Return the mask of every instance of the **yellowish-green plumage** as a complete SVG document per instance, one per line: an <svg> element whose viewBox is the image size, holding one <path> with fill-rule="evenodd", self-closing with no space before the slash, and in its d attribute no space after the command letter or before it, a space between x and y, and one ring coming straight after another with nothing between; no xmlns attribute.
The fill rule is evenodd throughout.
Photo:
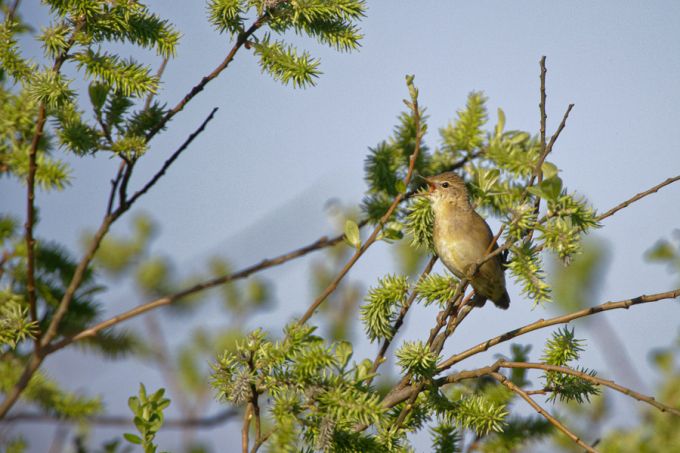
<svg viewBox="0 0 680 453"><path fill-rule="evenodd" d="M463 180L452 172L448 172L425 179L430 187L429 197L431 201L435 219L433 235L435 251L445 266L459 278L465 278L477 262L485 257L488 250L493 250L497 248L495 244L489 249L493 235L487 223L470 205L468 192ZM499 254L486 261L472 277L471 283L476 293L475 301L476 305L483 305L486 299L491 299L499 308L507 309L510 302L506 289L504 271Z"/></svg>

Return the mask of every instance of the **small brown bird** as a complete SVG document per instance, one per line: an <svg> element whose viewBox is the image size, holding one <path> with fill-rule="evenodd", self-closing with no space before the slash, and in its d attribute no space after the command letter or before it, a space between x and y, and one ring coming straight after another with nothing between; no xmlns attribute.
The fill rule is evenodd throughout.
<svg viewBox="0 0 680 453"><path fill-rule="evenodd" d="M470 203L468 191L463 180L452 172L446 172L435 176L424 178L429 187L429 195L435 217L433 235L435 251L446 267L459 278L464 279L478 260L483 259L494 237L487 223L473 208ZM497 255L485 262L471 279L471 283L476 293L472 302L477 306L483 306L487 299L491 299L497 307L504 309L509 307L510 301L506 288L501 256ZM490 250L496 250L498 245L494 244Z"/></svg>

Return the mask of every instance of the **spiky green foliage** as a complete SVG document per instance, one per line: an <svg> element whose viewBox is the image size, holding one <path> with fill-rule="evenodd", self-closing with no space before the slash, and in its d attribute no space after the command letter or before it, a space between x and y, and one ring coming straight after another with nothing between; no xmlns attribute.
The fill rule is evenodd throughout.
<svg viewBox="0 0 680 453"><path fill-rule="evenodd" d="M487 112L485 104L487 99L482 93L473 91L469 94L467 99L466 108L458 111L456 121L439 130L443 143L443 147L446 151L456 154L462 151L469 152L481 147L483 142L484 132L482 128L487 123Z"/></svg>
<svg viewBox="0 0 680 453"><path fill-rule="evenodd" d="M600 390L595 384L575 376L562 373L549 371L544 374L545 386L553 391L547 400L574 401L581 403L589 401L590 397L598 394ZM584 341L575 338L574 330L565 327L553 333L552 338L547 341L543 353L542 360L549 365L568 366L570 362L578 360L584 348ZM596 371L577 367L574 369L595 377Z"/></svg>
<svg viewBox="0 0 680 453"><path fill-rule="evenodd" d="M115 54L96 52L90 49L72 55L79 69L84 69L87 76L110 86L115 90L120 91L123 95L140 97L147 94L155 93L158 87L158 79L152 75L150 69L131 59L122 59Z"/></svg>
<svg viewBox="0 0 680 453"><path fill-rule="evenodd" d="M436 364L439 358L435 354L428 345L421 341L410 342L406 341L396 353L397 362L402 368L405 374L409 372L422 377L431 377L436 368Z"/></svg>
<svg viewBox="0 0 680 453"><path fill-rule="evenodd" d="M453 276L449 274L444 275L440 274L428 274L425 278L418 282L415 289L418 293L417 298L425 301L425 305L429 305L436 302L441 308L453 298L457 290L459 281Z"/></svg>
<svg viewBox="0 0 680 453"><path fill-rule="evenodd" d="M499 432L503 431L505 424L505 419L508 413L504 404L498 404L481 395L474 395L476 396L464 397L454 403L453 409L450 413L446 414L449 421L464 429L470 429L482 436L492 432Z"/></svg>
<svg viewBox="0 0 680 453"><path fill-rule="evenodd" d="M446 423L441 423L430 429L432 441L431 447L433 452L438 453L457 453L461 452L461 445L462 437L458 431L453 425Z"/></svg>
<svg viewBox="0 0 680 453"><path fill-rule="evenodd" d="M365 302L360 308L361 316L367 334L370 340L374 341L385 338L391 338L393 334L393 323L398 311L406 300L409 288L406 276L387 275L379 280L378 286L370 289L366 297Z"/></svg>
<svg viewBox="0 0 680 453"><path fill-rule="evenodd" d="M429 200L424 196L425 192L418 192L411 204L405 221L407 233L411 236L411 244L416 247L424 248L429 251L433 251L434 247L432 234L434 223L434 214Z"/></svg>
<svg viewBox="0 0 680 453"><path fill-rule="evenodd" d="M292 325L286 327L284 339L276 342L269 340L261 330L254 331L243 340L237 343L234 351L224 353L214 368L212 376L213 384L220 398L237 405L249 403L261 393L272 399L269 412L277 427L273 435L271 448L283 451L297 450L321 445L331 449L334 444L342 451L341 446L348 444L355 447L362 444L367 439L364 435L352 434L352 429L357 423L366 424L377 423L384 411L376 394L361 384L368 377L365 365L348 363L352 353L348 344L344 342L325 344L322 339L314 334L314 327Z"/></svg>
<svg viewBox="0 0 680 453"><path fill-rule="evenodd" d="M17 294L13 294L6 291L0 291L0 346L8 346L13 350L17 344L27 338L34 338L37 330L37 322L30 321L27 304L23 300L21 296Z"/></svg>
<svg viewBox="0 0 680 453"><path fill-rule="evenodd" d="M531 299L536 303L546 302L550 300L550 287L545 281L545 274L541 258L536 248L529 243L523 243L519 247L511 248L512 258L508 266L515 278L515 282L522 284L522 293Z"/></svg>
<svg viewBox="0 0 680 453"><path fill-rule="evenodd" d="M255 53L259 56L261 70L269 74L276 80L281 81L284 85L289 83L295 88L303 88L315 85L315 81L321 73L318 68L319 64L319 60L312 58L309 53L305 52L299 54L292 45L287 45L282 41L272 41L269 35L265 35L262 40L254 45Z"/></svg>
<svg viewBox="0 0 680 453"><path fill-rule="evenodd" d="M243 16L245 4L239 0L210 0L208 3L209 21L221 32L228 32L233 35L243 29Z"/></svg>
<svg viewBox="0 0 680 453"><path fill-rule="evenodd" d="M170 400L164 397L165 389L161 388L152 394L148 395L145 386L140 383L139 396L133 396L129 398L128 405L134 416L133 421L140 435L129 433L124 434L124 438L129 442L135 445L140 445L143 449L145 453L155 453L158 447L154 442L155 436L163 424L164 420L164 416L163 412L170 404Z"/></svg>

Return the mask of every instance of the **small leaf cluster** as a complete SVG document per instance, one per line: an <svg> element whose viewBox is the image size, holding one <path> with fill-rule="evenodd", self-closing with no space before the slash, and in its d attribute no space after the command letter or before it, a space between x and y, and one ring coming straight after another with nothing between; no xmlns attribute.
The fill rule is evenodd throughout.
<svg viewBox="0 0 680 453"><path fill-rule="evenodd" d="M155 453L158 447L154 443L155 436L161 427L164 421L164 416L163 411L169 406L171 401L167 398L164 399L165 389L161 388L149 396L144 385L140 382L139 396L133 396L128 399L128 405L134 416L133 422L140 435L129 433L125 433L124 438L129 442L135 445L140 445L143 449L144 453Z"/></svg>
<svg viewBox="0 0 680 453"><path fill-rule="evenodd" d="M382 339L391 338L393 334L393 324L399 310L405 302L409 291L409 285L405 276L387 275L379 280L377 286L370 289L365 299L365 303L360 307L361 318L368 336L371 341L376 341Z"/></svg>
<svg viewBox="0 0 680 453"><path fill-rule="evenodd" d="M434 250L433 236L434 220L434 214L429 200L424 196L426 192L418 192L415 197L414 201L410 204L408 212L405 219L406 232L411 236L411 244L413 247L420 248L430 251Z"/></svg>
<svg viewBox="0 0 680 453"><path fill-rule="evenodd" d="M379 396L363 384L370 376L371 363L350 363L352 348L348 342L326 343L314 333L314 327L291 324L284 330L284 340L272 341L260 330L252 332L231 351L226 351L213 367L212 384L221 399L236 405L247 405L263 394L269 402L268 413L276 427L270 440L272 449L279 451L297 450L302 447L346 451L342 445L354 447L376 441L373 436L355 433L353 428L358 424L370 425L379 423L384 412Z"/></svg>
<svg viewBox="0 0 680 453"><path fill-rule="evenodd" d="M28 308L22 297L16 294L13 294L6 291L0 291L0 347L7 345L12 349L16 348L17 344L27 338L34 338L37 328L37 322L29 320Z"/></svg>
<svg viewBox="0 0 680 453"><path fill-rule="evenodd" d="M449 274L444 275L440 274L429 274L418 282L415 289L419 300L423 300L426 306L436 302L441 308L455 296L459 282L453 275Z"/></svg>
<svg viewBox="0 0 680 453"><path fill-rule="evenodd" d="M529 242L523 242L519 246L511 247L512 259L507 266L512 273L517 283L521 284L522 293L534 301L535 304L550 301L550 287L545 280L545 273L542 259L536 246Z"/></svg>
<svg viewBox="0 0 680 453"><path fill-rule="evenodd" d="M251 11L259 17L251 27L267 26L270 30L261 37L251 36L247 46L252 46L259 59L261 69L283 84L290 84L295 88L302 88L315 85L316 80L321 73L319 69L320 60L313 57L306 51L300 52L282 39L272 39L272 33L283 36L291 31L299 35L307 35L320 43L331 47L339 51L351 51L358 48L362 37L357 22L363 18L366 7L362 0L295 0L291 1L271 0L209 0L208 5L209 22L221 33L227 33L239 40L246 40L247 26L245 22Z"/></svg>
<svg viewBox="0 0 680 453"><path fill-rule="evenodd" d="M449 425L453 425L463 429L469 429L482 436L492 432L503 432L506 418L508 414L506 407L507 401L496 400L488 395L483 391L472 391L455 388L450 391L450 396L446 396L437 390L431 390L429 398L439 419Z"/></svg>
<svg viewBox="0 0 680 453"><path fill-rule="evenodd" d="M575 376L557 372L549 371L544 373L545 387L553 390L548 399L548 401L575 401L580 404L589 400L591 396L599 394L600 390L595 384ZM552 337L546 343L542 358L546 364L558 366L568 366L570 362L580 359L580 354L584 349L584 341L575 338L574 330L564 327L553 333ZM596 371L578 367L574 369L593 376L597 375Z"/></svg>
<svg viewBox="0 0 680 453"><path fill-rule="evenodd" d="M440 358L430 349L428 345L421 341L405 341L402 346L395 354L398 365L402 367L404 374L412 373L416 376L421 377L428 378L432 376L436 370L436 364Z"/></svg>

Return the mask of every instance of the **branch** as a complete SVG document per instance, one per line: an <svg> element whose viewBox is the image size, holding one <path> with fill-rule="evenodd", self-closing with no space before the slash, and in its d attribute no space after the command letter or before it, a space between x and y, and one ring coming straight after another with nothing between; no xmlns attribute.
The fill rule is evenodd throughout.
<svg viewBox="0 0 680 453"><path fill-rule="evenodd" d="M248 40L253 33L263 26L269 13L265 12L264 14L257 18L253 24L244 32L239 34L235 43L223 61L209 74L203 77L198 84L193 87L178 103L175 107L168 111L158 124L147 133L146 140L149 141L178 113L198 94L204 89L207 84L218 76L223 70L227 68L239 50Z"/></svg>
<svg viewBox="0 0 680 453"><path fill-rule="evenodd" d="M307 254L311 252L335 245L342 241L344 235L341 234L332 238L323 237L308 245L274 258L265 259L258 263L236 272L205 281L183 290L143 304L95 325L51 345L48 349L50 353L60 349L76 341L94 336L100 331L159 307L168 305L184 297L236 280L245 278L256 272L283 264L289 261ZM361 221L360 226L364 225L368 221Z"/></svg>
<svg viewBox="0 0 680 453"><path fill-rule="evenodd" d="M252 417L252 404L248 403L246 410L243 417L243 421L241 433L242 453L248 453L249 439L249 433L250 421Z"/></svg>
<svg viewBox="0 0 680 453"><path fill-rule="evenodd" d="M402 307L392 329L393 335L389 338L385 338L377 355L373 362L371 373L372 374L376 373L380 365L384 362L386 353L394 337L403 324L404 319L413 302L419 293L414 289L406 302ZM431 271L438 258L434 254L428 262L425 268L421 274L416 285L424 279ZM369 386L374 377L370 377L367 381L365 385Z"/></svg>
<svg viewBox="0 0 680 453"><path fill-rule="evenodd" d="M40 141L43 135L44 127L46 120L46 108L43 102L39 107L38 116L35 131L29 151L29 166L27 178L27 214L25 226L25 239L27 250L27 274L26 276L28 301L31 321L36 323L38 322L37 311L37 301L35 281L35 240L33 236L33 229L35 222L35 177L37 169L37 152ZM38 330L35 336L35 349L39 352L41 332Z"/></svg>
<svg viewBox="0 0 680 453"><path fill-rule="evenodd" d="M676 289L671 291L649 295L642 295L637 297L616 302L609 302L589 308L584 309L568 314L544 320L542 319L517 329L510 331L481 343L465 351L450 357L439 364L436 371L441 372L449 368L455 364L473 355L483 352L496 345L527 333L553 325L567 323L573 320L609 310L625 308L627 309L635 305L669 299L674 299L680 296L680 289Z"/></svg>
<svg viewBox="0 0 680 453"><path fill-rule="evenodd" d="M133 425L133 421L131 417L125 416L100 416L90 417L83 419L66 419L46 414L24 413L9 416L4 420L8 423L15 422L44 423L80 423L84 422L100 426L126 426ZM208 429L217 426L226 421L238 415L238 411L232 408L229 408L210 416L199 418L166 419L163 424L163 429Z"/></svg>
<svg viewBox="0 0 680 453"><path fill-rule="evenodd" d="M165 162L161 168L147 183L143 188L134 193L127 204L131 205L140 197L150 190L165 173L167 170L187 147L191 144L194 139L203 132L206 126L213 118L218 109L216 106L203 122L198 129L195 130L185 141Z"/></svg>
<svg viewBox="0 0 680 453"><path fill-rule="evenodd" d="M547 58L543 55L539 63L540 67L540 100L539 104L540 114L540 144L541 154L544 154L546 149L546 122L547 118L546 111L546 75L547 71L545 63ZM541 177L541 173L539 173L539 178Z"/></svg>
<svg viewBox="0 0 680 453"><path fill-rule="evenodd" d="M666 180L661 183L643 192L639 193L627 200L623 202L601 215L596 218L596 221L600 221L611 216L620 210L625 208L631 204L653 193L655 193L660 189L676 181L680 180L680 175L666 179Z"/></svg>
<svg viewBox="0 0 680 453"><path fill-rule="evenodd" d="M497 381L522 398L547 420L558 429L564 433L573 441L590 453L598 453L595 449L585 443L558 420L551 415L539 405L528 395L524 391L509 380L503 375L497 372L493 372L488 374L497 380Z"/></svg>
<svg viewBox="0 0 680 453"><path fill-rule="evenodd" d="M633 398L639 401L645 402L655 407L663 412L668 412L680 417L680 410L674 408L665 404L656 401L654 397L644 395L626 387L622 386L611 380L602 379L568 367L562 366L556 366L540 363L511 362L503 361L498 363L499 367L506 368L539 369L547 371L558 372L575 376L592 383L605 386L620 392Z"/></svg>
<svg viewBox="0 0 680 453"><path fill-rule="evenodd" d="M113 222L126 212L138 198L149 190L177 157L198 135L198 131L202 131L214 113L214 109L211 114L202 124L197 132L193 133L189 137L165 164L159 173L126 203L121 200L121 205L113 212L105 216L88 249L76 268L66 290L63 295L47 329L40 342L40 347L35 349L28 362L19 380L0 405L0 420L4 417L28 384L35 371L39 368L46 355L60 348L50 343L58 334L58 328L63 318L68 311L70 304L86 273L88 267ZM68 338L57 343L69 344ZM112 184L112 190L115 194L116 184Z"/></svg>
<svg viewBox="0 0 680 453"><path fill-rule="evenodd" d="M405 193L402 192L397 195L387 211L380 219L374 230L364 244L359 248L345 265L337 276L315 300L299 320L297 325L303 325L311 318L316 310L338 286L344 277L363 254L376 240L380 232L389 219L396 208L405 197ZM410 155L408 171L403 181L405 187L408 187L412 177L416 161L420 152L423 130L422 130L420 114L417 99L413 99L413 104L412 108L413 112L415 128L415 145L413 153Z"/></svg>
<svg viewBox="0 0 680 453"><path fill-rule="evenodd" d="M8 23L13 21L15 15L20 3L20 0L14 0L14 2L10 8L9 9L6 16L6 22Z"/></svg>

